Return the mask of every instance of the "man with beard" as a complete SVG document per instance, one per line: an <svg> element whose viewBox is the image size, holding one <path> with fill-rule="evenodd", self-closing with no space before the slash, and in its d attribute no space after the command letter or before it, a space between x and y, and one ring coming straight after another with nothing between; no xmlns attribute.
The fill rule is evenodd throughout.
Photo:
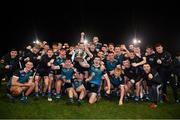
<svg viewBox="0 0 180 120"><path fill-rule="evenodd" d="M17 50L13 49L8 53L8 54L2 57L1 62L2 68L1 66L0 72L0 76L1 74L0 79L1 79L5 77L7 77L7 79L10 79L15 71L20 68L19 64L19 60Z"/></svg>

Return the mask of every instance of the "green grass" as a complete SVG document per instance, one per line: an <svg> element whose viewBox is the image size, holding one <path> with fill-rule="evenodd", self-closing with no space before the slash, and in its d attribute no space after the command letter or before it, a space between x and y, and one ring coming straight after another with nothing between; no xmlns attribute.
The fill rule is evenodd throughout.
<svg viewBox="0 0 180 120"><path fill-rule="evenodd" d="M16 103L10 103L6 97L4 97L4 87L0 89L0 118L14 118L18 119L23 118L27 119L34 118L62 118L71 119L69 118L78 119L83 119L90 118L99 119L97 118L106 119L121 119L126 118L133 119L138 118L136 119L155 118L164 118L169 119L176 118L176 119L180 118L180 104L177 104L173 103L172 95L170 93L170 96L171 102L167 103L163 103L159 104L158 108L154 110L149 109L148 106L149 102L144 102L136 103L132 101L128 102L127 102L122 106L118 106L118 99L108 100L104 98L103 98L98 102L95 104L91 105L87 103L87 98L81 106L73 105L66 105L66 98L64 97L58 101L56 101L48 102L47 99L34 100L34 98L33 97L29 97L27 105L26 103L22 103L19 101L14 102ZM171 93L170 89L168 92Z"/></svg>

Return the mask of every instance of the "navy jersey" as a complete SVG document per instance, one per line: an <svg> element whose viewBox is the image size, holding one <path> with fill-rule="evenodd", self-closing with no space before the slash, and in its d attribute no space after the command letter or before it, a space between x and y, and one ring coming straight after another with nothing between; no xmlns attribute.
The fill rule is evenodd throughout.
<svg viewBox="0 0 180 120"><path fill-rule="evenodd" d="M23 84L24 83L28 82L29 78L33 76L33 71L31 70L28 72L23 71L25 70L18 70L12 75L18 77L18 79L19 77L18 82ZM10 80L7 85L10 86L12 81Z"/></svg>
<svg viewBox="0 0 180 120"><path fill-rule="evenodd" d="M72 85L75 89L82 85L83 84L83 80L74 79L72 83Z"/></svg>
<svg viewBox="0 0 180 120"><path fill-rule="evenodd" d="M96 46L95 44L96 49L99 49L99 51L102 47L102 43L98 43L100 42L96 43Z"/></svg>
<svg viewBox="0 0 180 120"><path fill-rule="evenodd" d="M110 79L111 84L115 87L119 87L120 84L124 84L124 75L122 74L118 77L117 77L114 75L111 76Z"/></svg>
<svg viewBox="0 0 180 120"><path fill-rule="evenodd" d="M61 56L56 56L56 57L53 63L56 67L57 66L61 67L62 63L66 62L65 61L65 58L59 57ZM52 71L55 75L59 75L61 71L60 69L55 69L57 70L52 70Z"/></svg>
<svg viewBox="0 0 180 120"><path fill-rule="evenodd" d="M115 58L118 62L118 64L121 64L121 66L124 58L124 55L122 54L118 54L120 55L115 55Z"/></svg>
<svg viewBox="0 0 180 120"><path fill-rule="evenodd" d="M23 83L28 82L29 78L32 77L33 73L33 71L32 70L28 72L23 71L25 70L21 70L19 71L14 73L14 77L15 76L19 77L18 82Z"/></svg>
<svg viewBox="0 0 180 120"><path fill-rule="evenodd" d="M104 75L104 71L101 70L100 67L91 66L90 69L90 73L94 73L94 75L90 81L88 82L91 83L98 85L101 85L102 77Z"/></svg>
<svg viewBox="0 0 180 120"><path fill-rule="evenodd" d="M74 73L74 69L72 68L66 68L62 67L61 70L61 77L64 78L64 76L66 80L72 80Z"/></svg>
<svg viewBox="0 0 180 120"><path fill-rule="evenodd" d="M115 58L113 61L110 61L106 59L104 60L105 64L104 62L107 72L109 72L115 69L118 64L118 62Z"/></svg>
<svg viewBox="0 0 180 120"><path fill-rule="evenodd" d="M56 57L53 64L56 65L60 65L65 62L65 58L59 57L61 56L56 56Z"/></svg>

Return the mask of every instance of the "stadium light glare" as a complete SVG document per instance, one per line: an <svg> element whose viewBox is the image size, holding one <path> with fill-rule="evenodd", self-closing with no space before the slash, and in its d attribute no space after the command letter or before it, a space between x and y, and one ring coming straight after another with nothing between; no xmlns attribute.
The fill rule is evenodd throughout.
<svg viewBox="0 0 180 120"><path fill-rule="evenodd" d="M135 44L139 43L138 42L138 41L135 37L133 40L134 45Z"/></svg>
<svg viewBox="0 0 180 120"><path fill-rule="evenodd" d="M38 39L32 42L35 44L39 44L40 42Z"/></svg>
<svg viewBox="0 0 180 120"><path fill-rule="evenodd" d="M141 40L139 40L135 38L134 38L132 42L133 42L134 45L142 43L141 42Z"/></svg>
<svg viewBox="0 0 180 120"><path fill-rule="evenodd" d="M41 42L38 40L36 40L36 44L39 44Z"/></svg>

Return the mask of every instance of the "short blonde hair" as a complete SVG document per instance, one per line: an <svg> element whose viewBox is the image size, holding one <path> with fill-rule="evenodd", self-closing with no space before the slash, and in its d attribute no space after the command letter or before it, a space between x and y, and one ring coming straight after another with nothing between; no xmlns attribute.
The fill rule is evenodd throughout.
<svg viewBox="0 0 180 120"><path fill-rule="evenodd" d="M117 73L121 75L122 71L122 69L118 67L117 66L114 70L114 73Z"/></svg>

